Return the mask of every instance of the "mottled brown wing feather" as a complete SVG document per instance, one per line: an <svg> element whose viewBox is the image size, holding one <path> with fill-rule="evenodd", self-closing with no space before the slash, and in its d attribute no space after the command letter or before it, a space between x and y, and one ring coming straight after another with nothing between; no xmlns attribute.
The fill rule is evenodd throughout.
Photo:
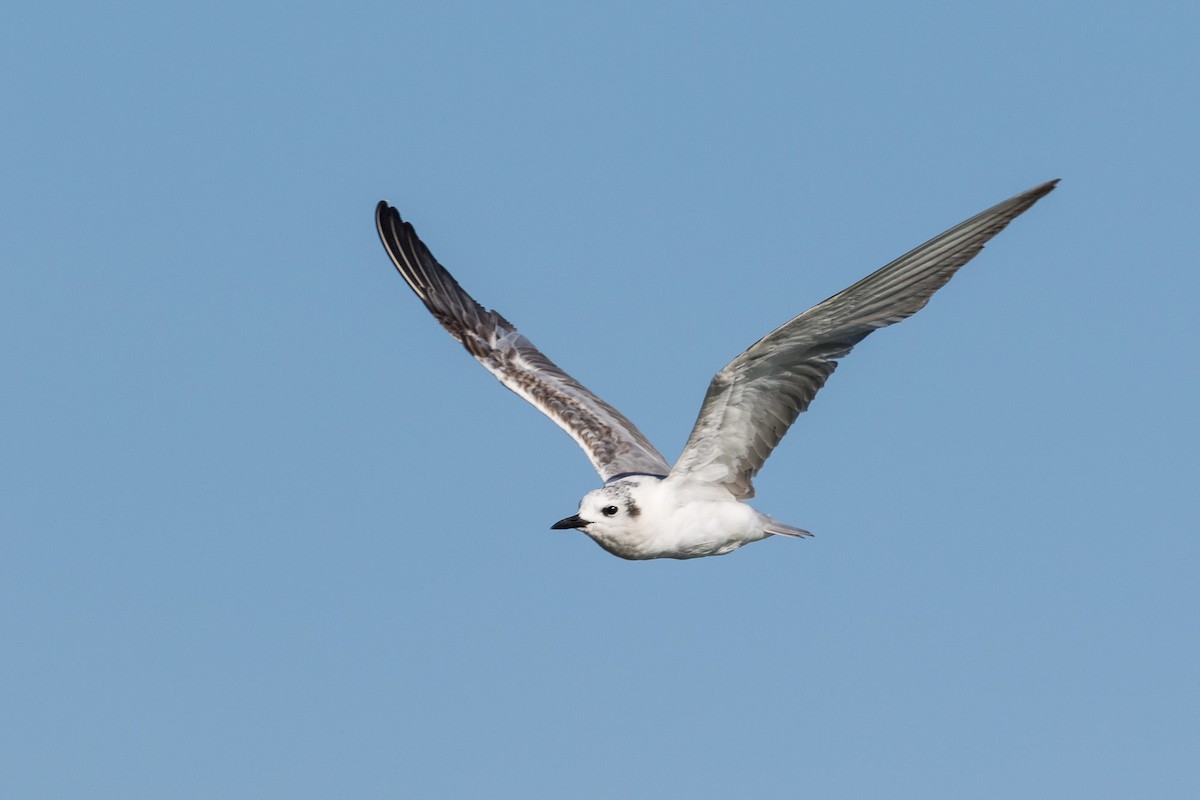
<svg viewBox="0 0 1200 800"><path fill-rule="evenodd" d="M504 385L546 414L581 446L604 481L623 473L667 474L669 468L664 459L634 424L554 364L499 313L482 308L433 257L410 223L403 221L396 209L381 201L376 210L377 229L384 247L399 272L437 321Z"/></svg>

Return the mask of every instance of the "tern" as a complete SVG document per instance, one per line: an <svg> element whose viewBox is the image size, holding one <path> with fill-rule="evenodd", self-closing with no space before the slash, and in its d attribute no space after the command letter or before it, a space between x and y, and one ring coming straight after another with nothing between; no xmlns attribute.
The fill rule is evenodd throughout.
<svg viewBox="0 0 1200 800"><path fill-rule="evenodd" d="M777 521L747 504L754 495L752 480L799 414L804 412L844 356L870 333L911 316L994 236L1056 186L1056 180L1040 185L973 216L776 328L739 355L712 378L692 432L679 458L672 467L633 423L553 363L500 314L479 305L437 261L408 222L384 200L376 208L376 224L382 244L397 270L438 322L505 386L546 414L581 446L604 483L583 497L575 514L552 524L551 529L578 529L611 554L626 559L691 558L726 554L748 543L776 535L805 538L810 532Z"/></svg>

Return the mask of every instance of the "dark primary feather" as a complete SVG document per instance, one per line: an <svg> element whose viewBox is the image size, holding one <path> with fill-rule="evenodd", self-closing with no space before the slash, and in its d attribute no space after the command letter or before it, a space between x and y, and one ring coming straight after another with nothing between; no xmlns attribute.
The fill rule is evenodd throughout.
<svg viewBox="0 0 1200 800"><path fill-rule="evenodd" d="M804 412L843 356L873 331L911 316L997 233L1055 187L1055 179L990 208L929 241L798 316L758 341L713 377L692 433L670 477L723 484L741 500L753 497L752 479L799 414Z"/></svg>
<svg viewBox="0 0 1200 800"><path fill-rule="evenodd" d="M507 387L533 404L566 431L582 447L604 480L622 473L666 474L669 466L634 424L555 365L499 313L482 308L433 257L410 223L403 221L396 209L381 201L376 210L376 225L383 245L401 275L440 324Z"/></svg>

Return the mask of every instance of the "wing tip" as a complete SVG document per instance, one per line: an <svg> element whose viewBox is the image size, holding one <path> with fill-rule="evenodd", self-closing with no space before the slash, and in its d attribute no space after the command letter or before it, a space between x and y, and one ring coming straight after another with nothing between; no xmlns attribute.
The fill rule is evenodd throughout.
<svg viewBox="0 0 1200 800"><path fill-rule="evenodd" d="M1035 199L1044 196L1057 187L1062 178L1054 178L1044 183L1029 190L1027 194L1035 197Z"/></svg>
<svg viewBox="0 0 1200 800"><path fill-rule="evenodd" d="M382 240L387 232L387 227L390 226L393 230L401 225L403 222L397 209L389 204L386 200L380 200L376 206L375 211L375 218L377 230Z"/></svg>
<svg viewBox="0 0 1200 800"><path fill-rule="evenodd" d="M1040 200L1056 188L1061 179L1056 178L1038 185L997 204L955 227L943 233L942 236L957 230L968 228L973 225L981 223L997 224L999 226L991 231L980 245L997 234L1013 220L1027 211Z"/></svg>
<svg viewBox="0 0 1200 800"><path fill-rule="evenodd" d="M432 257L418 237L413 226L402 218L398 210L382 199L376 206L375 220L378 235L383 246L394 266L418 297L428 304L430 290L434 284L422 263L422 250L432 262Z"/></svg>
<svg viewBox="0 0 1200 800"><path fill-rule="evenodd" d="M1009 202L1014 202L1022 211L1026 210L1043 197L1055 189L1062 179L1055 178L1032 188L1014 198Z"/></svg>

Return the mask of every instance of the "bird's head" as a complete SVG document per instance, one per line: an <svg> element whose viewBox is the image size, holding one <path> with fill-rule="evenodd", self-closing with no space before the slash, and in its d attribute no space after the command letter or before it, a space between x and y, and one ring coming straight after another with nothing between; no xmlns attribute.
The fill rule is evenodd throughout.
<svg viewBox="0 0 1200 800"><path fill-rule="evenodd" d="M644 543L649 533L643 513L652 500L653 486L660 481L647 475L620 480L590 492L580 501L578 513L555 523L551 529L579 529L611 553L626 558L639 558L640 545Z"/></svg>

